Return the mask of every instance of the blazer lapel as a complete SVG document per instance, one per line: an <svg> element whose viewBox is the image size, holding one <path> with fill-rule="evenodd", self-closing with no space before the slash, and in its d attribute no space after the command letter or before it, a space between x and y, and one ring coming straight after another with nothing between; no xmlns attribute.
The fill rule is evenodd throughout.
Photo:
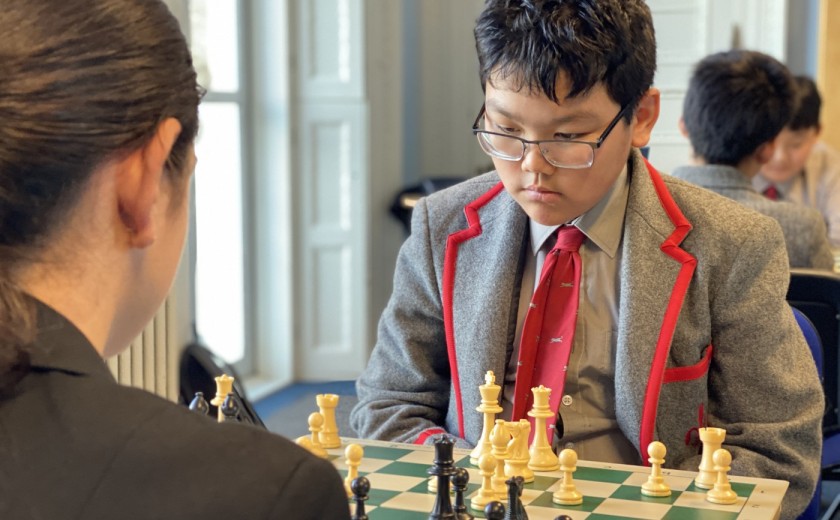
<svg viewBox="0 0 840 520"><path fill-rule="evenodd" d="M503 381L506 365L506 352L515 327L516 303L513 299L518 290L521 270L519 265L527 221L527 217L500 184L466 207L467 227L463 230L452 234L448 239L444 263L443 288L444 317L449 358L458 409L460 436L464 437L465 431L482 431L481 414L468 413L465 421L462 396L466 391L478 395L477 387L483 383L485 371L493 370L499 383Z"/></svg>
<svg viewBox="0 0 840 520"><path fill-rule="evenodd" d="M627 437L643 450L653 439L653 431L660 389L673 333L682 303L693 273L696 260L678 246L692 228L670 196L659 174L645 161L634 154L624 234L624 244L621 268L621 297L618 328L616 362L616 412L621 427Z"/></svg>

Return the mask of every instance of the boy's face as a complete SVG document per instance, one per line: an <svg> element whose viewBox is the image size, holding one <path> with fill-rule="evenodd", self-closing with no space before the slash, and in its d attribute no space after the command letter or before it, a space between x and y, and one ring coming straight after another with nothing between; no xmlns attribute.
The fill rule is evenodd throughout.
<svg viewBox="0 0 840 520"><path fill-rule="evenodd" d="M771 160L762 167L760 174L767 180L774 183L783 183L798 175L804 168L810 153L818 138L819 132L817 128L813 127L795 130L785 127L775 140L775 150Z"/></svg>
<svg viewBox="0 0 840 520"><path fill-rule="evenodd" d="M613 184L627 161L631 146L642 146L647 143L652 125L638 125L635 114L630 125L622 118L595 152L593 166L583 169L568 169L555 167L545 160L537 146L529 143L523 158L517 162L492 157L493 162L507 191L533 220L544 225L558 225L568 222L595 206ZM556 84L558 104L552 101L541 92L531 92L527 89L518 89L510 82L496 76L486 86L485 103L486 111L484 128L490 131L513 135L528 140L567 139L595 142L622 108L609 96L605 87L599 83L584 96L567 99L568 81L561 74ZM655 96L655 114L658 115L658 92Z"/></svg>

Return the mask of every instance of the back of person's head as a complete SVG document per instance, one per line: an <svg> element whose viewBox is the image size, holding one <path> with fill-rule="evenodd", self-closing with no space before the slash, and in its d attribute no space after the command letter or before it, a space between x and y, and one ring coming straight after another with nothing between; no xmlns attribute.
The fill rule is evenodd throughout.
<svg viewBox="0 0 840 520"><path fill-rule="evenodd" d="M10 390L28 370L29 358L26 347L34 333L34 307L16 284L16 272L40 259L41 251L60 233L62 225L81 197L93 172L100 166L147 143L165 118L176 118L182 127L167 162L166 179L177 189L186 189L188 155L198 129L197 107L201 96L188 48L176 20L160 0L3 0L0 24L0 202L0 390Z"/></svg>
<svg viewBox="0 0 840 520"><path fill-rule="evenodd" d="M795 131L812 128L819 130L820 126L821 97L814 81L809 76L796 76L794 79L796 87L797 103L797 108L788 124L788 128Z"/></svg>
<svg viewBox="0 0 840 520"><path fill-rule="evenodd" d="M475 35L482 89L496 78L504 79L527 91L543 94L557 103L556 82L561 73L571 81L570 98L585 94L599 83L604 85L610 97L621 106L629 105L633 108L652 85L656 66L656 44L650 11L644 0L487 0L485 8L476 22ZM633 114L628 110L628 120Z"/></svg>
<svg viewBox="0 0 840 520"><path fill-rule="evenodd" d="M701 60L694 69L684 101L683 110L683 122L695 154L709 164L736 166L766 143L771 142L788 122L793 112L795 98L792 78L786 66L771 56L756 51L740 50L731 50L710 55Z"/></svg>

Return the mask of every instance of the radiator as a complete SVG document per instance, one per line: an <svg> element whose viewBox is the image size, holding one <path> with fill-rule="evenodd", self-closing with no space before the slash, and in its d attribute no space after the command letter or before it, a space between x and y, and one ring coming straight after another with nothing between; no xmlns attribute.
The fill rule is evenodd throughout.
<svg viewBox="0 0 840 520"><path fill-rule="evenodd" d="M170 324L175 324L175 306L168 298L144 330L123 353L109 359L107 363L114 376L120 384L144 389L174 402L178 401L178 366L180 350L175 332L175 327Z"/></svg>

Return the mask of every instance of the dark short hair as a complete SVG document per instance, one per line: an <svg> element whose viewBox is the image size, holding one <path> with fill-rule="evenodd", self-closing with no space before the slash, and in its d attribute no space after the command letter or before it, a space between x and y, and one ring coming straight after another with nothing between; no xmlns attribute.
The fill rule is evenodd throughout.
<svg viewBox="0 0 840 520"><path fill-rule="evenodd" d="M604 84L609 95L617 104L635 106L652 84L656 66L656 44L650 11L644 0L487 0L485 8L478 18L474 32L479 62L480 78L483 90L495 78L512 79L517 88L543 93L557 103L556 84L559 74L564 73L571 83L569 98L585 94L598 83Z"/></svg>
<svg viewBox="0 0 840 520"><path fill-rule="evenodd" d="M740 50L731 50L708 55L696 65L690 80L683 107L683 120L695 153L708 163L735 166L755 151L763 144L773 140L788 122L793 112L795 102L793 80L786 66L771 56L756 51Z"/></svg>
<svg viewBox="0 0 840 520"><path fill-rule="evenodd" d="M797 108L787 126L792 130L799 130L811 128L820 129L821 97L816 84L809 76L796 76L794 79L796 87L797 101Z"/></svg>

